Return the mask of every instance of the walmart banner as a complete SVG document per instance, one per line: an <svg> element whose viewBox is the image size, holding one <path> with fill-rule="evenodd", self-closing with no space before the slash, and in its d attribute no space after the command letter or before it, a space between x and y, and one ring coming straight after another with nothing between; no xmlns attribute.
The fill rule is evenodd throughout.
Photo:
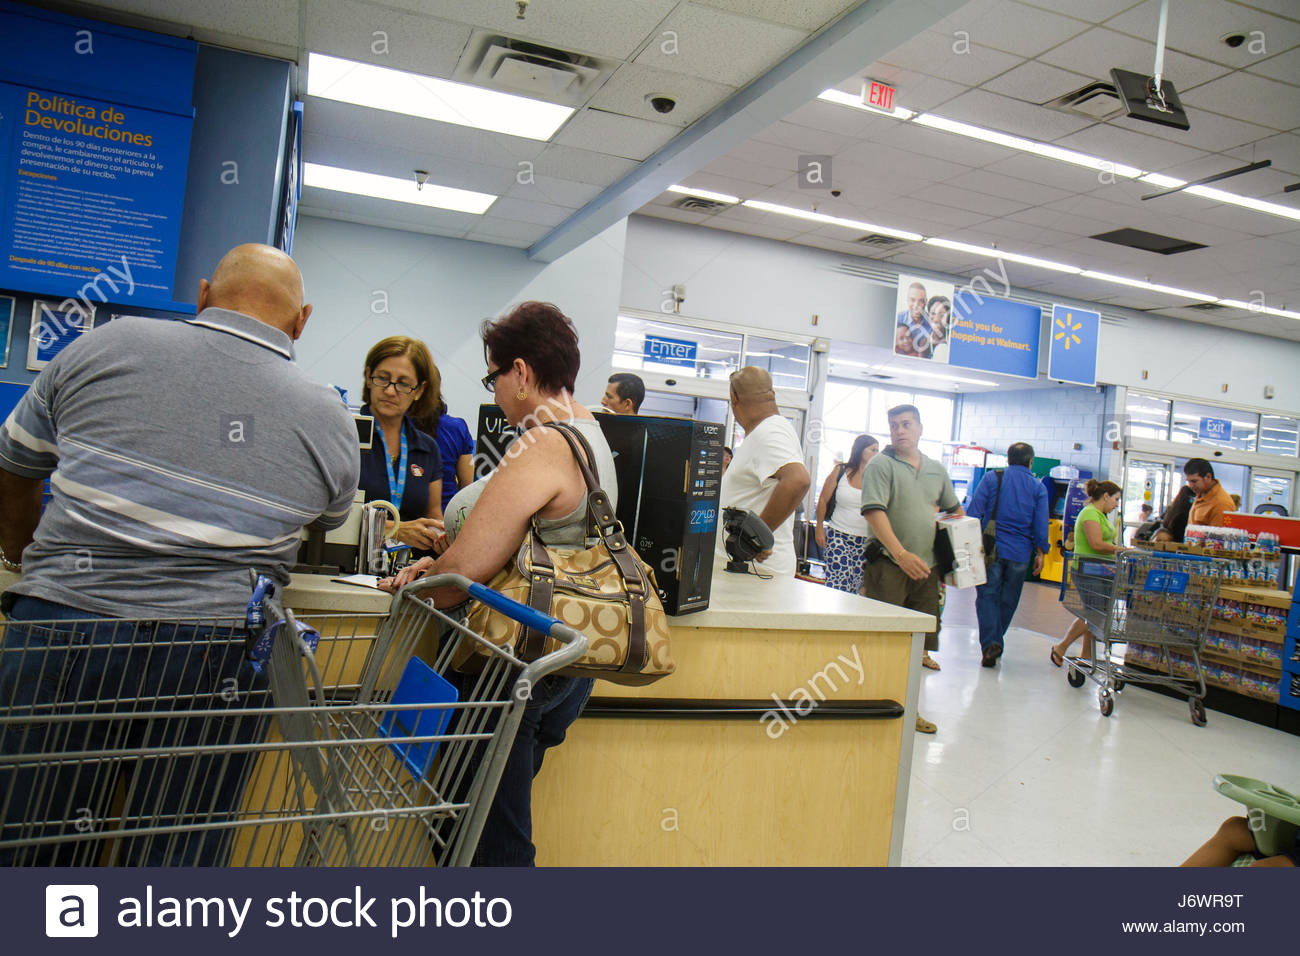
<svg viewBox="0 0 1300 956"><path fill-rule="evenodd" d="M1050 330L1049 379L1089 386L1096 385L1096 371L1100 324L1100 313L1057 304L1053 306Z"/></svg>

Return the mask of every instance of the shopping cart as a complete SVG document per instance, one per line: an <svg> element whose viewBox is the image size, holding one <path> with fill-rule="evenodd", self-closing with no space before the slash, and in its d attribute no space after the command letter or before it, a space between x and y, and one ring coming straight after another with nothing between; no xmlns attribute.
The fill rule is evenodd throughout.
<svg viewBox="0 0 1300 956"><path fill-rule="evenodd" d="M1088 678L1097 684L1101 714L1111 716L1117 695L1130 683L1172 688L1187 694L1192 723L1203 727L1207 721L1204 703L1206 685L1200 657L1224 572L1213 560L1194 555L1126 550L1115 558L1073 555L1067 552L1061 598L1066 608L1086 623L1094 638L1089 658L1067 657L1067 678L1071 686L1081 687ZM1114 656L1114 646L1137 642L1156 649L1159 657L1152 668L1130 666Z"/></svg>
<svg viewBox="0 0 1300 956"><path fill-rule="evenodd" d="M387 614L315 615L300 621L268 599L250 631L248 620L71 620L4 623L0 646L0 865L265 865L469 865L533 684L584 654L586 638L557 621L457 575L437 575L414 582L395 596ZM425 600L436 587L458 589L563 642L563 648L528 665L495 647ZM472 676L453 674L450 663L466 641L480 645L484 667Z"/></svg>

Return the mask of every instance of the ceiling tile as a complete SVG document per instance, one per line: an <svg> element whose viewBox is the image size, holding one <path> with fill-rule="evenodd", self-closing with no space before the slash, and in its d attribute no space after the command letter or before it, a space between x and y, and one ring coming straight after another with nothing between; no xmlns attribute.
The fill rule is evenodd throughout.
<svg viewBox="0 0 1300 956"><path fill-rule="evenodd" d="M984 84L981 89L1033 103L1044 103L1080 88L1093 80L1089 76L1057 68L1035 60L1026 63Z"/></svg>
<svg viewBox="0 0 1300 956"><path fill-rule="evenodd" d="M948 185L962 189L968 189L988 195L1002 197L1007 199L1022 200L1021 205L1037 205L1064 198L1069 194L1063 190L1002 175L986 170L973 170L948 181Z"/></svg>
<svg viewBox="0 0 1300 956"><path fill-rule="evenodd" d="M549 144L534 162L533 171L536 175L606 186L611 184L638 166L634 161L557 144Z"/></svg>
<svg viewBox="0 0 1300 956"><path fill-rule="evenodd" d="M848 147L837 154L835 158L873 171L878 175L885 174L942 181L966 172L968 168L950 161L894 148L878 142L864 142Z"/></svg>
<svg viewBox="0 0 1300 956"><path fill-rule="evenodd" d="M558 225L573 215L573 210L563 207L526 199L504 197L499 199L489 208L488 213L497 219L507 219L550 227Z"/></svg>
<svg viewBox="0 0 1300 956"><path fill-rule="evenodd" d="M785 117L784 121L798 126L837 134L850 138L867 137L878 131L895 125L896 121L886 116L873 114L860 110L819 100L814 100L801 106Z"/></svg>
<svg viewBox="0 0 1300 956"><path fill-rule="evenodd" d="M970 213L980 213L985 217L1002 216L1011 214L1027 207L1029 203L1022 201L987 195L946 184L935 184L926 188L922 194L928 201L948 206Z"/></svg>
<svg viewBox="0 0 1300 956"><path fill-rule="evenodd" d="M833 155L853 140L848 136L809 128L785 121L781 121L772 125L754 136L755 140L795 149L804 154L818 154Z"/></svg>
<svg viewBox="0 0 1300 956"><path fill-rule="evenodd" d="M686 127L725 101L736 91L734 87L716 83L679 73L673 73L634 63L627 63L620 66L598 91L588 105L595 108L648 120ZM674 99L677 105L670 114L659 114L645 99L652 94L665 94Z"/></svg>
<svg viewBox="0 0 1300 956"><path fill-rule="evenodd" d="M197 28L200 33L206 30L230 37L240 37L298 48L299 0L267 0L251 4L243 0L213 0L199 4L185 4L183 10L178 10L175 0L112 0L112 4L104 3L118 13L131 13L173 23L180 22Z"/></svg>
<svg viewBox="0 0 1300 956"><path fill-rule="evenodd" d="M728 155L716 160L704 167L703 171L730 181L771 186L787 181L793 182L794 173L770 167Z"/></svg>
<svg viewBox="0 0 1300 956"><path fill-rule="evenodd" d="M427 229L437 229L442 235L462 235L477 224L481 217L466 213L438 209L309 187L304 187L300 206L306 214L327 215L334 212L375 219L404 228L415 224Z"/></svg>
<svg viewBox="0 0 1300 956"><path fill-rule="evenodd" d="M677 127L593 109L583 109L569 120L551 142L641 161L676 137L682 131Z"/></svg>
<svg viewBox="0 0 1300 956"><path fill-rule="evenodd" d="M1117 163L1158 171L1180 163L1184 163L1205 157L1203 151L1162 139L1147 136L1109 124L1099 124L1054 141L1056 145L1099 157Z"/></svg>
<svg viewBox="0 0 1300 956"><path fill-rule="evenodd" d="M1300 23L1283 19L1240 5L1221 2L1171 4L1167 24L1166 47L1239 69L1248 68L1270 52L1276 53L1300 43ZM1159 0L1145 0L1136 6L1106 21L1105 26L1153 43L1156 37L1160 5ZM1246 34L1249 41L1234 49L1221 41L1221 37L1234 31ZM1180 88L1181 84L1171 72Z"/></svg>
<svg viewBox="0 0 1300 956"><path fill-rule="evenodd" d="M1198 87L1184 94L1182 99L1190 114L1191 107L1212 111L1248 122L1271 127L1278 131L1286 131L1300 126L1300 89L1273 80L1247 73L1237 72Z"/></svg>
<svg viewBox="0 0 1300 956"><path fill-rule="evenodd" d="M1098 185L1098 172L1085 167L1070 165L1030 154L1016 153L1007 158L987 165L986 169L1013 177L1047 185L1073 193L1090 191Z"/></svg>
<svg viewBox="0 0 1300 956"><path fill-rule="evenodd" d="M1269 128L1241 121L1198 109L1189 105L1187 110L1190 124L1190 130L1183 130L1121 116L1110 121L1111 125L1210 151L1220 151L1274 136L1275 132Z"/></svg>
<svg viewBox="0 0 1300 956"><path fill-rule="evenodd" d="M1052 65L1082 73L1096 79L1109 79L1109 70L1114 66L1143 74L1151 73L1154 63L1154 26L1151 40L1142 40L1100 27L1095 27L1042 55L1040 59ZM1165 74L1181 92L1224 75L1229 68L1174 51L1166 51Z"/></svg>
<svg viewBox="0 0 1300 956"><path fill-rule="evenodd" d="M638 214L696 225L702 224L711 218L710 216L668 206L656 205L647 205L637 212Z"/></svg>
<svg viewBox="0 0 1300 956"><path fill-rule="evenodd" d="M967 227L987 219L986 215L936 203L932 203L918 197L895 197L881 204L872 219L887 225L895 225L899 228L912 231L913 216L938 223L946 227ZM951 230L945 228L944 233Z"/></svg>
<svg viewBox="0 0 1300 956"><path fill-rule="evenodd" d="M473 31L470 26L453 24L427 16L420 16L353 0L311 0L310 15L303 17L303 45L305 49L389 68L403 70L436 77L450 77Z"/></svg>
<svg viewBox="0 0 1300 956"><path fill-rule="evenodd" d="M385 0L387 6L400 8L458 23L467 23L497 31L504 35L564 49L623 59L629 58L677 4L677 0L566 0L562 3L532 3L523 20L517 19L514 2L484 3L467 3L463 0Z"/></svg>
<svg viewBox="0 0 1300 956"><path fill-rule="evenodd" d="M513 240L522 245L528 245L547 234L549 227L542 225L485 215L481 220L467 235L468 239Z"/></svg>
<svg viewBox="0 0 1300 956"><path fill-rule="evenodd" d="M1076 132L1096 122L1092 119L1048 109L982 90L972 90L944 105L942 115L948 118L1040 141L1054 142L1057 138Z"/></svg>
<svg viewBox="0 0 1300 956"><path fill-rule="evenodd" d="M725 85L741 86L777 64L806 39L806 34L794 28L767 23L687 3L679 7L663 22L649 44L636 56L634 62L663 70L683 73ZM727 37L725 57L717 55L719 37Z"/></svg>
<svg viewBox="0 0 1300 956"><path fill-rule="evenodd" d="M882 60L872 64L859 74L840 84L835 88L860 96L863 76L895 87L898 91L895 104L916 111L931 110L969 89L965 84L953 82L891 64Z"/></svg>
<svg viewBox="0 0 1300 956"><path fill-rule="evenodd" d="M859 0L692 0L698 5L720 9L771 22L798 28L809 33L815 32L848 10L858 5Z"/></svg>
<svg viewBox="0 0 1300 956"><path fill-rule="evenodd" d="M1265 75L1273 79L1300 86L1300 46L1276 56L1270 57L1248 67L1249 72Z"/></svg>
<svg viewBox="0 0 1300 956"><path fill-rule="evenodd" d="M1235 147L1227 152L1231 155L1246 162L1252 162L1258 159L1270 159L1273 164L1272 168L1286 171L1296 178L1300 178L1300 136L1292 134L1282 134L1267 138L1246 146Z"/></svg>
<svg viewBox="0 0 1300 956"><path fill-rule="evenodd" d="M895 123L896 129L881 141L904 150L968 166L979 167L1019 154L1014 150L972 139L965 138L912 123Z"/></svg>
<svg viewBox="0 0 1300 956"><path fill-rule="evenodd" d="M597 196L604 190L603 186L535 175L531 177L515 176L514 183L506 195L511 197L538 201L552 205L574 209L581 208Z"/></svg>
<svg viewBox="0 0 1300 956"><path fill-rule="evenodd" d="M885 63L970 86L976 86L1023 63L1019 57L973 43L967 44L959 38L926 30L881 59Z"/></svg>
<svg viewBox="0 0 1300 956"><path fill-rule="evenodd" d="M951 35L966 31L973 42L1024 57L1034 57L1089 28L1085 23L1008 0L974 0L932 27L935 32Z"/></svg>

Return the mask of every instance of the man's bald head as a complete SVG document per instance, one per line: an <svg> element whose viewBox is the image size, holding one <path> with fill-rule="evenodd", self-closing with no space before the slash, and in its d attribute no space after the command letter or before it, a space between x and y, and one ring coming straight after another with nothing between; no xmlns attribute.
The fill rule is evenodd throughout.
<svg viewBox="0 0 1300 956"><path fill-rule="evenodd" d="M745 366L730 375L730 395L733 412L737 420L746 431L769 416L777 413L774 388L769 372L757 366Z"/></svg>
<svg viewBox="0 0 1300 956"><path fill-rule="evenodd" d="M223 308L249 315L298 339L312 307L304 304L304 287L300 271L292 258L280 250L265 244L244 244L231 249L219 262L210 280L200 280L199 311L208 307Z"/></svg>

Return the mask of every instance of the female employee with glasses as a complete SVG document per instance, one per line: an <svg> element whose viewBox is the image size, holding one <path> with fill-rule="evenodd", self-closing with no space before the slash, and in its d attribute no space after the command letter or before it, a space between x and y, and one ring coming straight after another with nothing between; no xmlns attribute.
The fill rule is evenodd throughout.
<svg viewBox="0 0 1300 956"><path fill-rule="evenodd" d="M398 507L402 521L388 535L418 552L431 552L434 540L442 530L442 461L436 441L429 432L440 392L440 375L424 342L404 336L392 336L375 344L366 357L363 414L373 416L377 425L371 450L362 453L359 485L367 501L386 500Z"/></svg>

